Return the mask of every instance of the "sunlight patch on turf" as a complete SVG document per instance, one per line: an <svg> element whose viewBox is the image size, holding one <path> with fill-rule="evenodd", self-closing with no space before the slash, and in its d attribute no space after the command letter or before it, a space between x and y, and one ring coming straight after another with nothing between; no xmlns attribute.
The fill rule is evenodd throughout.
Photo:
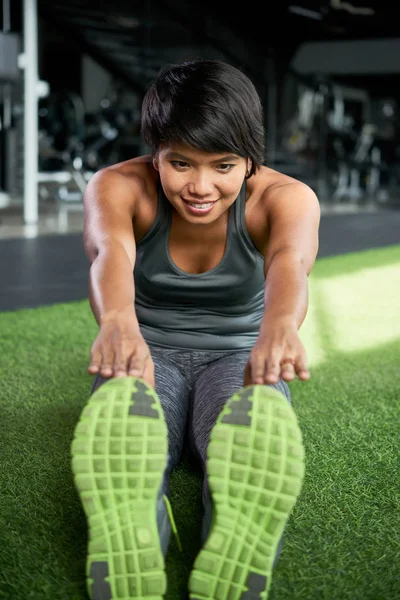
<svg viewBox="0 0 400 600"><path fill-rule="evenodd" d="M318 280L313 280L309 279L309 302L307 315L299 332L299 336L307 353L308 365L311 368L325 362L326 358L325 346L322 335L322 327L318 317L320 310L320 303L318 295Z"/></svg>
<svg viewBox="0 0 400 600"><path fill-rule="evenodd" d="M399 301L400 293L400 264L363 269L358 272L314 281L318 291L319 308L325 312L325 323L329 322L330 335L334 344L335 350L342 352L351 352L369 349L391 342L400 337Z"/></svg>

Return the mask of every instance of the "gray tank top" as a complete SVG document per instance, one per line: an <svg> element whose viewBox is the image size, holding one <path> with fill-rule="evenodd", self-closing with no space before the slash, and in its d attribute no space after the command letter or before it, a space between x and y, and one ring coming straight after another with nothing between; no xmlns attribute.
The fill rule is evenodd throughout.
<svg viewBox="0 0 400 600"><path fill-rule="evenodd" d="M212 351L230 351L251 350L258 335L264 307L264 259L253 243L246 228L244 216L245 212L246 190L245 181L238 197L229 209L226 251L220 263L214 269L198 274L188 274L174 264L169 253L168 245L172 219L172 206L165 195L160 184L157 216L150 230L137 244L137 252L134 272L135 288L135 307L142 334L147 343L166 348Z"/></svg>

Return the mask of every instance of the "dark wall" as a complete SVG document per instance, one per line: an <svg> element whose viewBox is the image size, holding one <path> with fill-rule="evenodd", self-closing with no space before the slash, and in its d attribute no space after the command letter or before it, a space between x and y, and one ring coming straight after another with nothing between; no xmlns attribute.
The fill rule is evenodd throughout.
<svg viewBox="0 0 400 600"><path fill-rule="evenodd" d="M51 91L56 92L66 90L70 90L80 94L81 90L82 60L82 52L74 41L63 35L59 32L52 31L47 24L40 20L39 27L39 70L40 78L51 83Z"/></svg>

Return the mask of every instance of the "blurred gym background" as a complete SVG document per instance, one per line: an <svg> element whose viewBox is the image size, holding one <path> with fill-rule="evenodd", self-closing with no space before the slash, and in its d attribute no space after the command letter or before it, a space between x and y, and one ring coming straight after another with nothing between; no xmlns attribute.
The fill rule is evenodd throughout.
<svg viewBox="0 0 400 600"><path fill-rule="evenodd" d="M89 178L101 167L147 152L140 138L140 104L147 85L164 64L201 56L221 58L243 69L255 82L265 106L266 164L306 182L317 192L323 214L320 255L397 243L400 220L400 120L399 115L400 39L393 6L384 1L297 0L269 3L266 16L260 17L263 5L257 4L238 10L226 10L224 5L209 1L189 5L181 0L148 0L132 3L116 0L111 5L93 0L3 0L0 42L0 239L15 242L2 245L2 258L20 255L22 244L15 241L53 236L35 244L36 263L41 270L50 242L52 255L75 255L74 274L83 265L83 280L76 276L63 297L44 292L42 299L48 302L86 297L86 262L82 262L81 245L76 236L82 231L82 196ZM0 294L0 310L26 305L22 299L11 260L2 261L3 290ZM45 264L50 279L60 276L60 266ZM7 294L7 279L11 276L15 293Z"/></svg>

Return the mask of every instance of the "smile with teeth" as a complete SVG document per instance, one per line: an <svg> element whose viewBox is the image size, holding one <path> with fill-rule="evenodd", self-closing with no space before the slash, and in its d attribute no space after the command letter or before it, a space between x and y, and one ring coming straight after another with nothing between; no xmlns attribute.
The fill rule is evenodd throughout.
<svg viewBox="0 0 400 600"><path fill-rule="evenodd" d="M205 204L192 203L189 203L189 205L194 207L196 208L203 209L208 208L213 205L213 202Z"/></svg>
<svg viewBox="0 0 400 600"><path fill-rule="evenodd" d="M197 203L193 203L189 201L185 200L186 203L195 208L200 209L206 209L211 207L216 201L211 202L207 203L201 203L203 204Z"/></svg>

